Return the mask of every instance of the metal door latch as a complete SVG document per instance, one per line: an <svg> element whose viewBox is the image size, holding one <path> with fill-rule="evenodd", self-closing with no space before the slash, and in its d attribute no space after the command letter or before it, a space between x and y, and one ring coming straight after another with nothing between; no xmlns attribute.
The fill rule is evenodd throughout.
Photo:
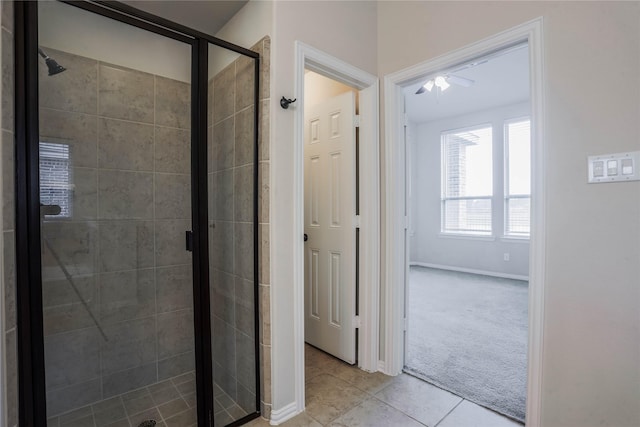
<svg viewBox="0 0 640 427"><path fill-rule="evenodd" d="M190 252L193 252L193 232L191 231L186 231L186 250Z"/></svg>

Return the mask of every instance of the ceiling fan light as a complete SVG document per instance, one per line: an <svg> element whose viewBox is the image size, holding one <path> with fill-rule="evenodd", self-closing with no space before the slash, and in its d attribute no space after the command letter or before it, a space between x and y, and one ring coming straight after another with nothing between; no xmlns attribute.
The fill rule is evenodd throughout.
<svg viewBox="0 0 640 427"><path fill-rule="evenodd" d="M446 90L450 86L447 82L444 76L437 76L435 79L435 85L441 89L442 91Z"/></svg>
<svg viewBox="0 0 640 427"><path fill-rule="evenodd" d="M433 88L434 84L434 80L428 80L423 86L426 90L430 92Z"/></svg>

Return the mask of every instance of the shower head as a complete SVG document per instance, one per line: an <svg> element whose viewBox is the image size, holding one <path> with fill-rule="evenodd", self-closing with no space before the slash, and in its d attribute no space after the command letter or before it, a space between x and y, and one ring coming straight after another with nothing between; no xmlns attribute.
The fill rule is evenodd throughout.
<svg viewBox="0 0 640 427"><path fill-rule="evenodd" d="M48 56L42 49L38 48L39 53L44 59L49 71L48 75L51 76L58 74L66 70L66 68L60 65L53 59Z"/></svg>

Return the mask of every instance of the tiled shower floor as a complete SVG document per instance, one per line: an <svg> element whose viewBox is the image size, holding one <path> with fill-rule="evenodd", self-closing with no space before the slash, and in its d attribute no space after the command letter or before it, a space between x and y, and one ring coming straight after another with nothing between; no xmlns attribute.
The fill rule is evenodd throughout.
<svg viewBox="0 0 640 427"><path fill-rule="evenodd" d="M58 416L48 419L48 427L137 427L141 422L152 419L157 421L156 427L187 427L196 425L196 411L195 374L191 372L176 377L86 406ZM215 384L215 415L216 425L224 425L245 415L244 411L227 395Z"/></svg>

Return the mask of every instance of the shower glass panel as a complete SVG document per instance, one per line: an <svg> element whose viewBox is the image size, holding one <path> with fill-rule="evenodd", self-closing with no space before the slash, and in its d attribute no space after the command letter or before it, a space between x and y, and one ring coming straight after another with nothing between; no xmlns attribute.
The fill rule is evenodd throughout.
<svg viewBox="0 0 640 427"><path fill-rule="evenodd" d="M46 390L48 426L138 425L146 420L165 421L167 425L193 426L196 422L193 288L191 253L185 250L185 230L191 230L191 45L62 3L44 2L39 4L39 75L41 246Z"/></svg>
<svg viewBox="0 0 640 427"><path fill-rule="evenodd" d="M254 229L256 225L256 145L255 64L254 60L209 44L208 104L208 176L211 310L214 393L214 424L221 426L240 419L259 410L257 401L256 338L256 245Z"/></svg>

